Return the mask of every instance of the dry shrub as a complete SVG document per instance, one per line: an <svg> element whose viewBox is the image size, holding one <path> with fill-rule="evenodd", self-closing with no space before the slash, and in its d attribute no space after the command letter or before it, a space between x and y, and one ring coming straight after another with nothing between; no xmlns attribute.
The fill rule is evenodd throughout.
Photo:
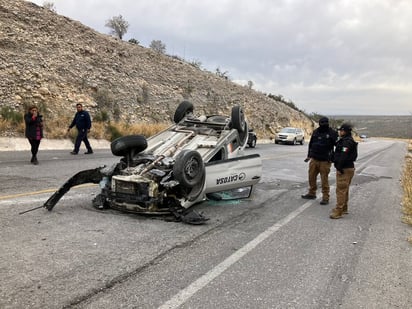
<svg viewBox="0 0 412 309"><path fill-rule="evenodd" d="M106 124L102 122L93 122L92 124L92 128L90 133L89 136L90 137L98 139L108 139L107 136L107 124Z"/></svg>
<svg viewBox="0 0 412 309"><path fill-rule="evenodd" d="M24 136L25 132L25 125L24 120L18 123L17 124L9 120L1 119L0 122L0 135L2 136L6 136L11 132L17 132L19 136L20 135Z"/></svg>
<svg viewBox="0 0 412 309"><path fill-rule="evenodd" d="M412 225L412 144L410 141L408 149L408 154L405 160L405 166L403 175L402 182L404 193L402 205L402 210L404 215L402 219L403 222ZM412 243L412 236L407 240Z"/></svg>
<svg viewBox="0 0 412 309"><path fill-rule="evenodd" d="M146 123L134 124L129 124L122 122L96 122L98 121L92 123L92 128L89 137L99 139L105 139L111 141L120 136L133 135L142 135L146 137L149 137L165 129L171 125L168 123L144 124ZM57 132L56 129L58 129L57 125L55 126L55 130L54 134L49 134L48 137L51 138L66 138L68 137L74 140L77 134L75 127L68 135L67 132L68 122L65 122L64 127Z"/></svg>
<svg viewBox="0 0 412 309"><path fill-rule="evenodd" d="M133 134L142 135L146 137L149 137L165 129L171 125L168 123L160 123L150 124L142 123L136 124L116 123L112 123L111 126L116 130L123 136L128 135L135 135Z"/></svg>
<svg viewBox="0 0 412 309"><path fill-rule="evenodd" d="M43 118L43 122L44 128L43 127L44 135L45 137L49 139L61 139L69 137L67 130L68 127L71 122L71 118L67 117L61 117L63 118L55 119L51 120L47 118Z"/></svg>
<svg viewBox="0 0 412 309"><path fill-rule="evenodd" d="M113 140L113 131L116 131L118 135L122 136L135 134L142 135L146 137L149 137L167 128L171 123L162 123L148 124L144 123L136 124L128 124L120 122L96 122L98 121L92 123L92 128L89 137L99 139ZM73 141L77 135L77 131L74 127L68 134L67 129L72 120L72 117L64 117L57 119L50 119L44 118L43 121L44 129L43 129L45 138L52 139L60 139L69 138ZM5 119L0 119L0 136L7 136L10 134L16 133L19 135L24 136L25 128L24 120L16 124L9 120Z"/></svg>

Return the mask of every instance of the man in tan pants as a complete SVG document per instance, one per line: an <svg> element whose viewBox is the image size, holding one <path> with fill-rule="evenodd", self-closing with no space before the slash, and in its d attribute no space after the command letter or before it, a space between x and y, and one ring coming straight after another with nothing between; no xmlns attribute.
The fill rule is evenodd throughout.
<svg viewBox="0 0 412 309"><path fill-rule="evenodd" d="M302 198L306 198L312 196L316 197L317 185L317 176L320 174L322 198L320 203L324 205L328 204L330 193L330 187L328 178L330 171L331 165L331 161L322 161L311 158L309 163L308 178L309 188L307 196L302 196Z"/></svg>
<svg viewBox="0 0 412 309"><path fill-rule="evenodd" d="M353 139L351 135L352 128L350 124L342 124L338 131L339 135L339 139L336 145L334 160L334 165L336 169L336 206L332 211L330 215L330 219L338 219L348 212L349 188L355 171L354 162L357 158L357 144Z"/></svg>
<svg viewBox="0 0 412 309"><path fill-rule="evenodd" d="M324 117L319 120L319 126L313 133L310 140L308 148L308 154L305 163L310 160L309 165L308 176L309 188L308 193L300 196L305 199L316 199L317 183L317 177L320 173L322 192L322 198L320 204L325 205L329 204L329 194L330 188L328 178L331 166L332 155L337 138L337 132L329 127L329 122L328 118Z"/></svg>

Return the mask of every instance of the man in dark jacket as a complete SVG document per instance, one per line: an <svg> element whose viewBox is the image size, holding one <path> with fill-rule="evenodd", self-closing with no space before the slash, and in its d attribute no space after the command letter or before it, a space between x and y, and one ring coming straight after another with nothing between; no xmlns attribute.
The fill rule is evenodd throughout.
<svg viewBox="0 0 412 309"><path fill-rule="evenodd" d="M76 155L78 154L81 142L83 141L88 151L84 154L92 154L93 151L88 140L87 135L90 131L91 127L91 120L90 116L88 112L84 110L81 103L76 104L77 112L74 117L68 129L68 133L72 127L76 126L78 133L75 143L74 150L70 154Z"/></svg>
<svg viewBox="0 0 412 309"><path fill-rule="evenodd" d="M309 182L309 192L301 197L305 199L316 199L317 183L317 177L320 173L322 192L322 199L320 204L325 205L329 204L329 197L330 189L328 177L330 171L334 147L338 136L336 131L329 127L329 119L326 117L322 117L319 121L319 127L315 129L311 137L308 148L308 154L305 162L310 161L308 174Z"/></svg>
<svg viewBox="0 0 412 309"><path fill-rule="evenodd" d="M348 214L349 187L355 171L354 162L357 158L357 142L354 141L351 134L352 128L350 124L342 124L338 130L339 134L339 139L336 145L334 160L334 165L336 169L336 206L332 211L329 218L337 219L341 218L343 214Z"/></svg>

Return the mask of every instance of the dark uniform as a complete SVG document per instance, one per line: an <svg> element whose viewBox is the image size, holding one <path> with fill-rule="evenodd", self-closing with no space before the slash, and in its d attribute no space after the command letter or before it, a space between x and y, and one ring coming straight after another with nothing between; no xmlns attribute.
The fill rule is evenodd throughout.
<svg viewBox="0 0 412 309"><path fill-rule="evenodd" d="M302 196L302 198L309 199L316 199L317 183L317 176L320 174L322 190L322 197L321 204L325 205L329 203L330 186L329 185L328 176L330 171L333 152L338 135L336 131L329 127L329 123L328 118L324 117L319 120L319 127L313 131L309 144L306 161L310 159L308 172L309 188L308 193Z"/></svg>
<svg viewBox="0 0 412 309"><path fill-rule="evenodd" d="M87 135L91 128L91 120L90 116L88 112L84 110L81 104L76 104L77 112L74 117L68 129L68 132L72 127L76 126L77 130L78 130L78 134L76 138L74 149L70 154L78 154L81 143L83 141L88 151L84 154L92 154L93 151L87 137Z"/></svg>
<svg viewBox="0 0 412 309"><path fill-rule="evenodd" d="M336 200L337 198L336 206L330 215L331 219L337 219L348 213L348 209L349 189L351 181L354 175L355 169L354 162L357 158L357 142L354 141L351 135L352 127L348 124L343 124L339 129L338 128L340 137L336 145L334 157L334 165L336 169Z"/></svg>

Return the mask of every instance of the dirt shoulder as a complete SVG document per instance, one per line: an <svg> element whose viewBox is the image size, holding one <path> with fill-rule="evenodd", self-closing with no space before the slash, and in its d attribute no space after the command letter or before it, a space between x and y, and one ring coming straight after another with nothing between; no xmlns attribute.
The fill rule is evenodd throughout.
<svg viewBox="0 0 412 309"><path fill-rule="evenodd" d="M30 144L26 138L22 138L0 137L0 151L23 151L30 150ZM52 150L73 149L73 142L69 139L51 139L43 138L41 142L39 150ZM110 149L110 142L106 140L89 139L90 142L93 149Z"/></svg>

